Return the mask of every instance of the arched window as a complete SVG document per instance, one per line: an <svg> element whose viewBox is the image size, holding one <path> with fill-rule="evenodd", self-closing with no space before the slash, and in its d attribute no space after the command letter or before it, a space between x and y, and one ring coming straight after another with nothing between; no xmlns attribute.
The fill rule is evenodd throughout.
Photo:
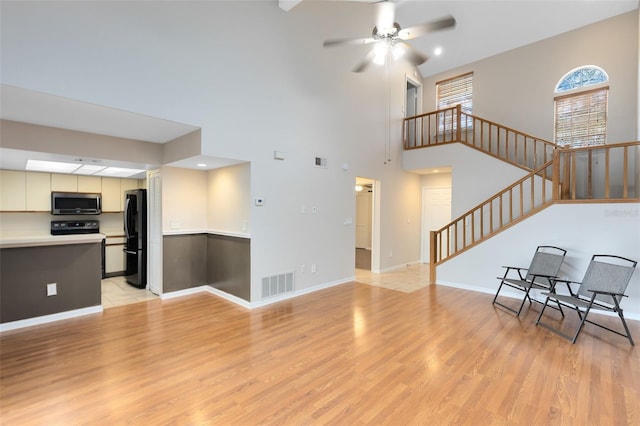
<svg viewBox="0 0 640 426"><path fill-rule="evenodd" d="M608 100L608 91L609 87L604 85L608 82L608 75L603 69L596 66L589 65L574 69L563 76L555 87L556 96L554 100L555 108L555 141L557 145L574 147L606 144L606 135Z"/></svg>

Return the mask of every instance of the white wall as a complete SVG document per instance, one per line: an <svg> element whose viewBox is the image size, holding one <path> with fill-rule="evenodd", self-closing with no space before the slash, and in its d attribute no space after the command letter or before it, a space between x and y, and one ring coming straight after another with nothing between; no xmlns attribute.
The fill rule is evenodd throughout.
<svg viewBox="0 0 640 426"><path fill-rule="evenodd" d="M610 76L608 135L608 142L625 142L635 140L637 135L638 85L638 11L628 13L516 49L424 79L424 112L435 110L435 83L440 80L472 71L474 75L473 114L553 142L554 132L554 87L567 72L584 65L596 65L602 67Z"/></svg>
<svg viewBox="0 0 640 426"><path fill-rule="evenodd" d="M250 233L251 196L250 191L250 163L245 163L239 165L217 169L208 172L207 219L208 230L244 234Z"/></svg>
<svg viewBox="0 0 640 426"><path fill-rule="evenodd" d="M554 245L568 250L562 270L560 274L576 281L581 281L592 254L608 254L617 255L640 261L640 203L616 203L614 204L583 204L579 205L563 204L552 206L530 218L500 233L471 250L457 256L437 267L437 282L495 294L499 283L496 277L504 274L503 265L528 267L537 245ZM622 303L626 317L640 319L640 268L637 268L628 287L629 298L625 298Z"/></svg>
<svg viewBox="0 0 640 426"><path fill-rule="evenodd" d="M2 2L2 83L193 125L202 128L202 154L251 162L250 199L264 196L265 206L250 205L252 276L251 300L259 300L261 277L308 267L296 276L297 290L347 280L354 274L354 228L343 223L356 215L352 184L358 174L380 181L381 253L394 253L379 260L382 269L419 259L419 177L404 172L400 165L400 119L404 102L405 74L415 75L407 65L394 66L387 75L379 67L357 75L349 70L366 55L366 45L324 50L322 40L342 35L345 30L367 34L375 21L374 8L359 2L303 2L289 12L280 11L275 2L256 1L176 2ZM199 199L189 206L176 202L194 200L180 183L194 179L196 188L206 187L205 178L163 171L163 229L170 229L170 219L178 219L181 227L205 228L209 219ZM319 170L312 165L315 155L328 158L328 168ZM301 215L301 205L317 206L317 214ZM287 160L273 160L273 150L285 151ZM308 273L311 262L318 266L315 274ZM386 128L387 116L392 117L392 127Z"/></svg>
<svg viewBox="0 0 640 426"><path fill-rule="evenodd" d="M207 230L207 183L207 172L173 167L163 166L161 170L162 184L162 226L163 232L174 231L202 231Z"/></svg>
<svg viewBox="0 0 640 426"><path fill-rule="evenodd" d="M451 167L452 207L452 218L456 218L487 199L527 174L524 170L470 148L460 143L456 143L421 149L405 151L403 155L403 164L406 170L412 170L419 171L424 168Z"/></svg>

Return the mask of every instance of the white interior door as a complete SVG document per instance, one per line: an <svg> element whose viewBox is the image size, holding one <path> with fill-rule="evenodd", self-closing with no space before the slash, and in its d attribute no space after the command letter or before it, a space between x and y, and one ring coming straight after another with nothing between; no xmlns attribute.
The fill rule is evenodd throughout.
<svg viewBox="0 0 640 426"><path fill-rule="evenodd" d="M372 193L366 185L362 191L356 193L356 248L361 248L370 250L372 246Z"/></svg>
<svg viewBox="0 0 640 426"><path fill-rule="evenodd" d="M451 221L451 187L429 188L423 188L422 201L422 246L421 255L423 263L429 263L430 245L430 231L434 231L439 229ZM448 243L444 240L443 245Z"/></svg>

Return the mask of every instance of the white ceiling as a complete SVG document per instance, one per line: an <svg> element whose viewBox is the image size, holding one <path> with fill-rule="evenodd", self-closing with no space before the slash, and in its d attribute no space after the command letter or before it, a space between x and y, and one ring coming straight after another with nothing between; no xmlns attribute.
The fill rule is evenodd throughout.
<svg viewBox="0 0 640 426"><path fill-rule="evenodd" d="M396 21L404 28L431 21L450 15L454 16L457 22L455 29L440 31L411 40L409 44L432 58L419 67L421 74L426 77L504 52L636 9L639 4L638 0L496 0L492 1L480 0L450 0L446 1L424 0L392 0L396 5ZM370 33L363 33L361 29L342 28L334 34L327 34L327 39L346 37L369 37ZM443 49L442 55L436 57L433 52L437 46ZM354 0L370 3L367 7L376 7L377 1L363 0ZM356 58L353 65L359 62L363 58ZM335 5L336 13L339 13L339 5ZM350 49L349 45L338 48ZM376 24L372 21L371 28Z"/></svg>
<svg viewBox="0 0 640 426"><path fill-rule="evenodd" d="M527 44L638 8L638 0L504 0L498 1L466 0L433 1L429 0L398 0L396 10L396 20L404 28L453 14L457 21L455 29L438 32L412 40L411 44L417 49L433 57L419 68L423 76L429 76ZM196 130L197 126L144 115L6 85L0 85L0 118L17 121L158 143L166 142ZM34 154L0 148L0 168L14 168ZM186 160L176 165L190 168L201 162L224 165L234 164L236 160L220 159L205 156ZM360 28L337 28L335 34L326 34L326 38L367 36ZM282 5L289 9L299 7L300 0L281 0ZM38 152L37 159L63 161L67 159ZM432 52L437 46L445 50L441 56L435 57ZM340 13L340 2L335 1L332 6ZM141 165L126 164L132 168ZM355 65L361 58L354 58ZM362 7L376 7L366 4ZM349 49L350 45L339 48Z"/></svg>

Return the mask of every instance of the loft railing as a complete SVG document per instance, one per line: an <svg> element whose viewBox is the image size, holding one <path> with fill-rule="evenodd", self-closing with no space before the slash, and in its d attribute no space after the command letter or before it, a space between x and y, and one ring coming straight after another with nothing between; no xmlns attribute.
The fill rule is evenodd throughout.
<svg viewBox="0 0 640 426"><path fill-rule="evenodd" d="M530 171L536 169L551 160L556 145L547 141L482 118L462 112L460 105L407 118L404 118L403 133L404 148L408 150L421 148L449 143L462 142L485 153Z"/></svg>
<svg viewBox="0 0 640 426"><path fill-rule="evenodd" d="M557 174L558 182L561 188L561 193L558 199L564 202L573 201L584 202L588 200L600 201L626 201L640 198L640 142L621 143L575 148L558 148L556 152L558 169Z"/></svg>
<svg viewBox="0 0 640 426"><path fill-rule="evenodd" d="M640 141L578 148L555 148L551 160L438 230L430 232L430 275L432 284L436 279L436 266L554 203L591 202L640 202Z"/></svg>

